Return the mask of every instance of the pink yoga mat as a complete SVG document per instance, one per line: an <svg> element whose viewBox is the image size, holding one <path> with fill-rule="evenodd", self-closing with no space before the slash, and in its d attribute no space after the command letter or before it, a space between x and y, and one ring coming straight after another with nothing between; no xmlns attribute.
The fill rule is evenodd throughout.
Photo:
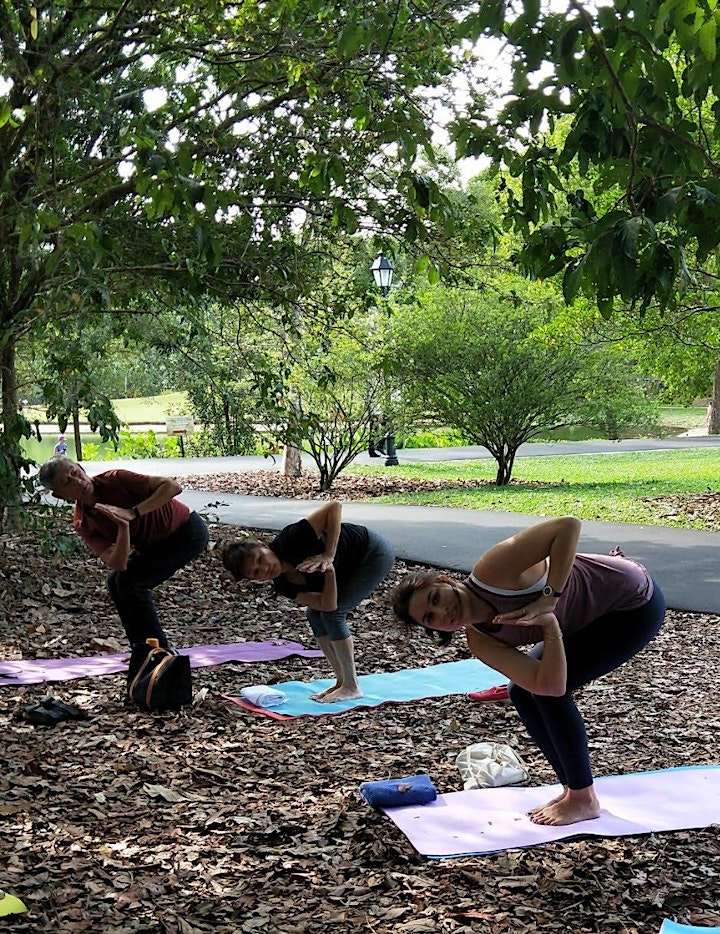
<svg viewBox="0 0 720 934"><path fill-rule="evenodd" d="M30 659L0 662L0 686L33 684L49 681L63 681L86 677L96 677L118 673L127 670L129 656L129 652L115 654L83 657L48 659ZM264 642L246 642L231 644L201 645L178 649L179 653L190 656L191 668L209 667L232 661L247 663L278 660L293 655L311 658L322 657L322 651L310 650L298 643L280 640L271 640Z"/></svg>
<svg viewBox="0 0 720 934"><path fill-rule="evenodd" d="M406 836L420 854L433 858L437 858L490 853L513 848L522 848L577 836L621 836L706 827L720 822L720 766L696 766L597 778L596 789L601 807L600 818L562 827L552 827L534 824L527 816L528 810L546 803L559 792L561 786L507 787L456 792L442 795L427 805L386 809L386 813Z"/></svg>

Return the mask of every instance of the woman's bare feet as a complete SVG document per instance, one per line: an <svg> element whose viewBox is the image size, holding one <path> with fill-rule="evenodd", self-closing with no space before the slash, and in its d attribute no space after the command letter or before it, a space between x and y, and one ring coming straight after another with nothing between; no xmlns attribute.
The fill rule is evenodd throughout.
<svg viewBox="0 0 720 934"><path fill-rule="evenodd" d="M328 688L320 692L310 695L311 699L318 701L320 701L330 693L340 688L341 686L340 682L336 681L336 683Z"/></svg>
<svg viewBox="0 0 720 934"><path fill-rule="evenodd" d="M333 703L339 701L358 698L363 696L363 691L359 688L347 688L340 686L313 697L313 699L321 703Z"/></svg>
<svg viewBox="0 0 720 934"><path fill-rule="evenodd" d="M600 806L592 785L584 789L574 790L568 789L563 795L532 811L529 816L533 822L542 825L560 826L598 818L600 813Z"/></svg>
<svg viewBox="0 0 720 934"><path fill-rule="evenodd" d="M532 809L528 812L528 816L532 819L537 814L538 814L546 808L563 800L569 790L565 785L561 793L550 801L543 805Z"/></svg>

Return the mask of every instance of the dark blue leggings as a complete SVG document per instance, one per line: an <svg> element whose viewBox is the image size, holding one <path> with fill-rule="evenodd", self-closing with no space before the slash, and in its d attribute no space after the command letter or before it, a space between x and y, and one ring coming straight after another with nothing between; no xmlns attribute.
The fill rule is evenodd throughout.
<svg viewBox="0 0 720 934"><path fill-rule="evenodd" d="M573 691L616 669L643 649L659 631L665 618L665 599L659 587L654 583L654 593L649 602L634 610L611 612L597 619L581 630L564 638L567 663L567 690L563 696L558 697L533 694L511 682L509 686L510 698L531 736L551 764L561 783L572 789L582 789L591 785L593 780L584 721L573 699ZM529 654L541 659L544 646L539 642Z"/></svg>
<svg viewBox="0 0 720 934"><path fill-rule="evenodd" d="M187 522L167 538L148 547L142 553L132 552L124 571L111 571L107 580L109 591L117 609L130 644L144 641L148 638L156 638L161 646L168 647L167 637L159 621L155 607L152 590L206 550L209 537L207 525L200 516L192 511Z"/></svg>

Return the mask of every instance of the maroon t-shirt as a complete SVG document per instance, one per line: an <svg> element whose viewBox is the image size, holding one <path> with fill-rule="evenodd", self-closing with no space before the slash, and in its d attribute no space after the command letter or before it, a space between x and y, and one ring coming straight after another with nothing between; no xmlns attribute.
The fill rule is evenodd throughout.
<svg viewBox="0 0 720 934"><path fill-rule="evenodd" d="M616 611L629 611L644 605L652 598L654 587L653 582L644 566L638 562L621 556L578 553L575 557L570 576L553 611L564 634L568 635L580 630L605 614ZM471 575L464 580L466 585L487 604L486 617L473 624L477 630L490 634L503 643L513 646L532 644L543 640L543 631L540 626L526 627L492 624L494 615L510 612L528 605L540 596L542 585L521 593L496 593Z"/></svg>
<svg viewBox="0 0 720 934"><path fill-rule="evenodd" d="M186 505L173 498L161 507L130 522L130 543L138 553L148 546L165 539L187 522L191 511ZM130 509L151 496L149 477L125 470L109 470L92 478L96 502ZM117 524L91 506L76 502L73 521L75 531L83 538L95 555L100 555L117 540Z"/></svg>

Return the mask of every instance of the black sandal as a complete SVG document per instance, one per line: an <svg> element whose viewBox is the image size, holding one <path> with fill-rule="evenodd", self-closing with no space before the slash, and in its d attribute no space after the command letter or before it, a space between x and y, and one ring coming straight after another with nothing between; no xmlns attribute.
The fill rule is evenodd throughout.
<svg viewBox="0 0 720 934"><path fill-rule="evenodd" d="M29 722L38 725L54 726L58 723L70 720L83 720L88 718L88 713L80 708L65 703L52 697L46 697L39 704L26 707L23 712L23 718Z"/></svg>
<svg viewBox="0 0 720 934"><path fill-rule="evenodd" d="M83 720L88 719L88 712L81 708L66 703L61 700L52 697L48 697L41 701L41 706L51 709L60 711L66 715L66 718L73 720Z"/></svg>

